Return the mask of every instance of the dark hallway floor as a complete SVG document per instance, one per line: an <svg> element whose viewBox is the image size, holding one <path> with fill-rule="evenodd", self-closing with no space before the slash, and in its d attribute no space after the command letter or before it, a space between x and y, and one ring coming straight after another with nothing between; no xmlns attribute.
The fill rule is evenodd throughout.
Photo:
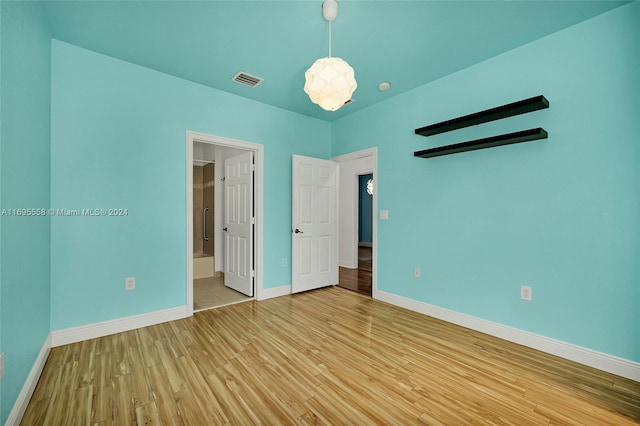
<svg viewBox="0 0 640 426"><path fill-rule="evenodd" d="M346 289L354 291L368 296L372 295L372 247L359 247L358 254L358 268L354 269L339 267L339 286Z"/></svg>

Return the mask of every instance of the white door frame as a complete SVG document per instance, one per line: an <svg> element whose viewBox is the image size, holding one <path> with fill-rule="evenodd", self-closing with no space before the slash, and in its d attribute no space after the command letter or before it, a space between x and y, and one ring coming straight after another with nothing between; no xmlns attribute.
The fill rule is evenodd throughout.
<svg viewBox="0 0 640 426"><path fill-rule="evenodd" d="M373 204L372 208L373 212L372 251L372 297L377 299L377 258L378 238L377 234L378 226L377 216L378 208L378 183L379 179L378 174L378 147L370 148L338 156L331 159L339 163L344 163L371 156L373 165L372 169L357 170L355 174L362 174L373 173ZM344 174L342 174L339 186L346 185L355 185L357 194L358 178L352 179ZM352 213L354 216L354 223L358 223L357 215L358 215L357 207ZM357 261L357 249L358 238L355 238L356 242L353 248L356 252L356 263ZM339 209L349 208L347 206L339 205Z"/></svg>
<svg viewBox="0 0 640 426"><path fill-rule="evenodd" d="M187 131L186 136L186 260L187 264L186 285L186 316L193 316L193 146L195 142L242 149L254 152L255 172L254 197L255 221L254 246L255 280L255 297L258 301L263 299L263 238L264 174L264 145L190 131Z"/></svg>

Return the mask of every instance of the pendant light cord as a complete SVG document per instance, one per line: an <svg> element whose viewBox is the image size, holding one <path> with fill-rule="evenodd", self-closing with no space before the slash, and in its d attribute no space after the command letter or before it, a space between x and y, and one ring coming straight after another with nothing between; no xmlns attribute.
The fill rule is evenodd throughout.
<svg viewBox="0 0 640 426"><path fill-rule="evenodd" d="M329 21L329 58L333 57L332 56L332 52L331 48L332 44L332 21Z"/></svg>

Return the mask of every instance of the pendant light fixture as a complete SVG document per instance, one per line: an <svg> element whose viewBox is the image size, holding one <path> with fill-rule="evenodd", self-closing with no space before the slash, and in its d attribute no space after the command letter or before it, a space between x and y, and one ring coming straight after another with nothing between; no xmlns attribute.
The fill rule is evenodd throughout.
<svg viewBox="0 0 640 426"><path fill-rule="evenodd" d="M313 64L305 73L305 81L304 90L308 95L311 101L317 104L324 109L330 111L336 111L348 101L357 87L353 69L347 62L340 58L331 56L331 23L337 17L338 11L338 5L336 0L325 0L322 5L323 15L325 19L329 22L329 56L316 60Z"/></svg>

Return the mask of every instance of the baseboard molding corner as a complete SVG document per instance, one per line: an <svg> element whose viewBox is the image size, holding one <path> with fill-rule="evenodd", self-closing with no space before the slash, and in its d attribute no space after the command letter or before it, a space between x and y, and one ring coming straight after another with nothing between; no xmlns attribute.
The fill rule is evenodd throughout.
<svg viewBox="0 0 640 426"><path fill-rule="evenodd" d="M453 311L433 305L380 290L376 290L374 297L378 300L445 321L528 347L607 372L640 382L640 363L603 353L590 349L515 328Z"/></svg>
<svg viewBox="0 0 640 426"><path fill-rule="evenodd" d="M52 347L56 347L72 343L122 332L175 320L181 319L187 317L187 311L186 306L179 306L173 308L137 315L75 327L54 331L51 333L52 339Z"/></svg>
<svg viewBox="0 0 640 426"><path fill-rule="evenodd" d="M5 426L19 426L26 409L35 389L45 365L50 351L52 347L52 334L48 334L24 384L20 392L6 421Z"/></svg>
<svg viewBox="0 0 640 426"><path fill-rule="evenodd" d="M259 301L291 294L292 288L290 284L276 287L267 288L263 289Z"/></svg>

